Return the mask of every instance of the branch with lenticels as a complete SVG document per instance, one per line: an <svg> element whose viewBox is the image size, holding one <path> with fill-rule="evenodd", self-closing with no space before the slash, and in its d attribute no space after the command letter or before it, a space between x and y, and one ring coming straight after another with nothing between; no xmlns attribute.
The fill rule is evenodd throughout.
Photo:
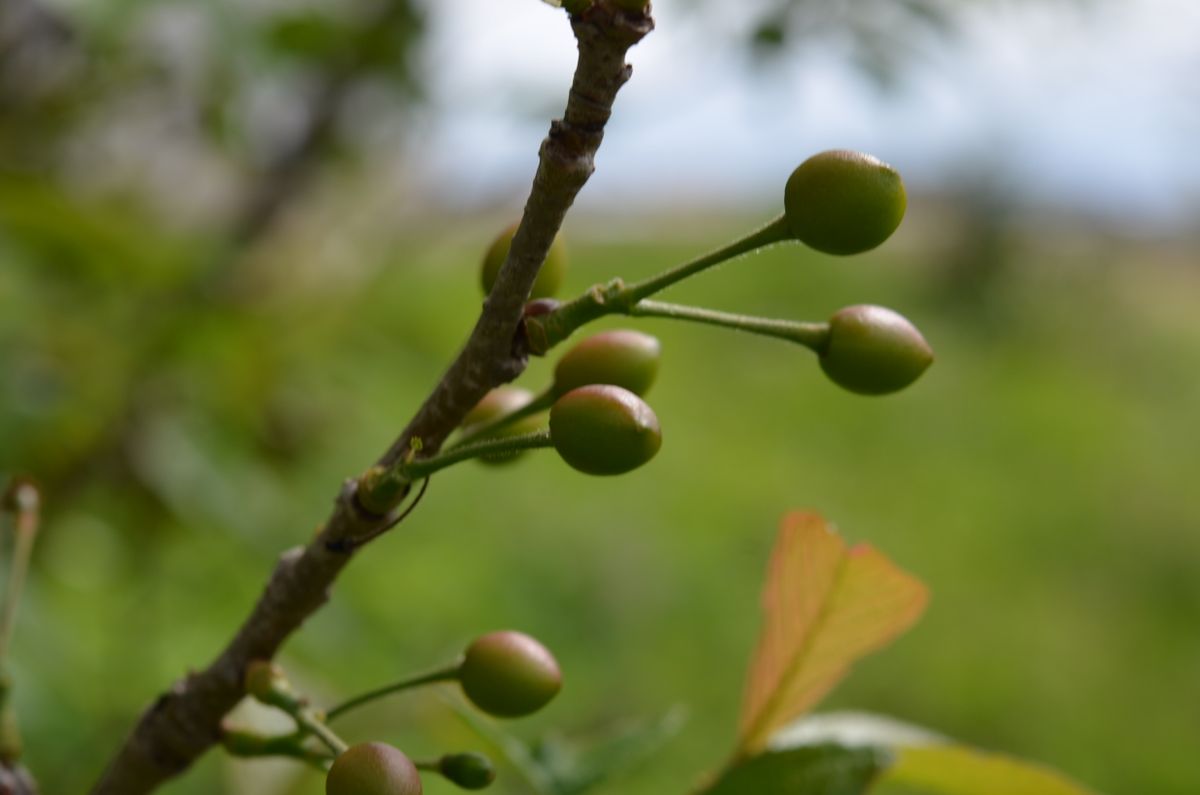
<svg viewBox="0 0 1200 795"><path fill-rule="evenodd" d="M578 61L564 116L554 122L541 147L538 169L510 253L464 347L407 426L371 469L391 467L409 455L432 456L464 416L489 390L518 376L526 368L526 349L517 342L523 307L539 270L570 206L594 169L593 161L617 93L632 72L625 60L626 52L654 27L648 11L625 11L613 0L572 4L571 24L578 44ZM272 658L292 633L328 600L332 584L359 548L395 522L395 514L407 489L374 490L369 478L348 479L338 494L332 513L308 545L284 552L253 610L221 654L206 668L183 677L147 708L92 790L93 795L143 795L182 772L219 740L221 718L243 697L243 673L249 661Z"/></svg>

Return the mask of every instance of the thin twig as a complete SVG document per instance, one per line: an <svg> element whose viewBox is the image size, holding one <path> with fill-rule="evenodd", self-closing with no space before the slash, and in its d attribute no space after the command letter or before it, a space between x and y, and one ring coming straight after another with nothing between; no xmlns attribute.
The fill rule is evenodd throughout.
<svg viewBox="0 0 1200 795"><path fill-rule="evenodd" d="M620 10L605 0L599 0L570 20L580 48L578 62L564 117L554 123L540 150L540 161L523 217L505 263L464 348L406 428L376 464L386 468L402 458L419 436L424 455L432 455L486 391L521 374L526 356L514 346L521 311L562 220L588 177L617 93L632 73L624 59L626 52L654 27L650 16ZM260 599L231 642L209 666L182 679L145 711L92 790L93 795L144 795L183 771L219 740L220 720L243 695L242 680L245 667L253 659L271 659L291 634L329 598L329 589L353 555L332 551L329 545L373 533L388 518L362 509L356 495L358 480L346 482L326 523L308 545L283 554Z"/></svg>

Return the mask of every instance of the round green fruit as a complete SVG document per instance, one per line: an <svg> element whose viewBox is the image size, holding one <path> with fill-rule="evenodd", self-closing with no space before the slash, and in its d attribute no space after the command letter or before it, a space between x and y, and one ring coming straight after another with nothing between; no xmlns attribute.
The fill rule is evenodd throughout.
<svg viewBox="0 0 1200 795"><path fill-rule="evenodd" d="M564 279L567 265L566 249L560 237L556 237L539 271L531 290L530 299L537 299L551 297L557 293ZM484 257L481 268L481 285L485 295L490 293L500 270L508 256L512 240L518 225L514 223L498 235L488 249Z"/></svg>
<svg viewBox="0 0 1200 795"><path fill-rule="evenodd" d="M284 673L280 667L267 660L253 660L247 666L244 674L243 683L244 690L250 695L260 701L268 702L276 688L284 679Z"/></svg>
<svg viewBox="0 0 1200 795"><path fill-rule="evenodd" d="M871 155L845 150L830 150L810 157L792 172L785 186L785 214L788 226L795 238L816 250L835 255L852 255L872 249L884 242L899 226L906 210L906 194L899 172Z"/></svg>
<svg viewBox="0 0 1200 795"><path fill-rule="evenodd" d="M830 379L847 390L861 394L878 395L898 391L915 381L931 364L934 357L931 348L917 329L903 316L887 308L869 305L855 305L840 310L830 319L828 340L819 355L820 366Z"/></svg>
<svg viewBox="0 0 1200 795"><path fill-rule="evenodd" d="M658 338L633 330L614 330L599 333L580 342L564 355L557 363L554 374L554 393L560 395L588 384L609 384L622 387L638 395L644 395L653 383L658 371L661 349Z"/></svg>
<svg viewBox="0 0 1200 795"><path fill-rule="evenodd" d="M491 390L464 418L461 430L464 436L473 434L477 429L524 407L533 400L533 394L527 390L517 387L505 385ZM490 439L514 437L535 431L544 425L544 414L539 413L521 419L504 426L484 438ZM498 464L510 462L516 459L521 453L479 456L478 460L485 463Z"/></svg>
<svg viewBox="0 0 1200 795"><path fill-rule="evenodd" d="M470 752L442 756L439 762L439 771L445 778L463 789L474 790L486 788L495 780L495 770L490 760L482 754Z"/></svg>
<svg viewBox="0 0 1200 795"><path fill-rule="evenodd" d="M572 390L559 398L551 409L549 422L552 443L559 454L568 465L584 473L596 475L617 475L636 469L653 458L661 447L662 436L658 420L652 409L634 393L618 386L594 384Z"/></svg>
<svg viewBox="0 0 1200 795"><path fill-rule="evenodd" d="M246 693L262 703L283 709L287 709L299 703L300 698L293 690L282 669L277 665L267 660L253 660L247 665L243 679L243 686Z"/></svg>
<svg viewBox="0 0 1200 795"><path fill-rule="evenodd" d="M419 795L423 792L422 785L417 769L408 757L401 751L387 744L376 742L370 742L352 746L335 759L326 777L326 795Z"/></svg>
<svg viewBox="0 0 1200 795"><path fill-rule="evenodd" d="M473 704L486 713L500 717L518 717L533 713L545 706L561 689L562 679L560 669L553 655L534 638L516 631L497 631L476 639L467 649L459 669L459 680L464 693Z"/></svg>

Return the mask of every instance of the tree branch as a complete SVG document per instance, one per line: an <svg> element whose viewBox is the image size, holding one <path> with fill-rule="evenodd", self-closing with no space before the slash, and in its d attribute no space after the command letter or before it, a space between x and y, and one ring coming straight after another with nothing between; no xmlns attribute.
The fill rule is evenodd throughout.
<svg viewBox="0 0 1200 795"><path fill-rule="evenodd" d="M621 11L606 0L599 0L571 18L580 53L564 117L553 123L540 151L540 160L526 207L506 261L466 344L412 420L376 465L387 466L407 453L419 437L421 453L431 456L486 391L519 375L526 365L524 350L514 343L523 307L541 265L570 205L594 169L593 160L618 91L632 72L624 60L626 52L654 27L648 14ZM243 696L242 675L250 660L272 658L288 637L328 599L331 586L350 559L356 538L363 538L385 525L403 495L390 496L385 514L364 510L362 504L379 505L378 499L360 501L357 479L343 486L330 517L307 546L284 553L256 606L231 642L208 668L184 677L147 709L92 791L93 795L143 795L184 770L218 740L220 720Z"/></svg>

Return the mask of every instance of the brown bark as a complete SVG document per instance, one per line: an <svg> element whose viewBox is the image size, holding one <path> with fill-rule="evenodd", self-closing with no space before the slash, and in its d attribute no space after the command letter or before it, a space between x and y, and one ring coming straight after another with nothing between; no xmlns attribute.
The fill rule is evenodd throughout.
<svg viewBox="0 0 1200 795"><path fill-rule="evenodd" d="M413 438L420 438L423 456L434 453L465 414L488 390L519 375L525 367L525 354L514 343L523 305L567 210L594 169L593 161L617 92L631 74L624 54L653 28L649 14L625 12L601 0L571 17L580 52L564 118L554 122L541 148L538 171L508 258L466 344L412 420L377 463L387 466L409 451ZM209 666L178 681L146 710L92 791L93 795L142 795L182 772L219 739L220 720L243 695L242 674L250 660L271 658L290 635L329 598L331 586L352 556L356 539L366 538L387 524L391 518L364 511L356 495L356 480L349 480L338 495L332 514L307 546L284 552L260 599L231 642Z"/></svg>

